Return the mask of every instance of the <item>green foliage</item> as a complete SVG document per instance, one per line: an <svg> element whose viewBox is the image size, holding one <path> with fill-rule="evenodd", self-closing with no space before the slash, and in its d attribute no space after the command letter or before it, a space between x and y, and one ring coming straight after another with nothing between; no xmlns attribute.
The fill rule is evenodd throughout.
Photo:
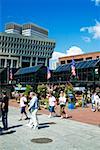
<svg viewBox="0 0 100 150"><path fill-rule="evenodd" d="M73 87L71 83L68 83L66 87L65 88L65 92L68 96L68 92L69 94L70 92L74 94L74 92Z"/></svg>
<svg viewBox="0 0 100 150"><path fill-rule="evenodd" d="M82 100L78 100L78 104L80 108L82 105Z"/></svg>
<svg viewBox="0 0 100 150"><path fill-rule="evenodd" d="M45 98L46 96L47 89L46 85L42 84L43 85L38 85L37 88L37 92L40 97L41 99L41 97Z"/></svg>
<svg viewBox="0 0 100 150"><path fill-rule="evenodd" d="M32 90L32 89L31 85L26 85L26 89L24 93L27 97L28 96L30 91Z"/></svg>
<svg viewBox="0 0 100 150"><path fill-rule="evenodd" d="M65 89L65 85L64 84L60 84L62 85L58 85L60 86L56 88L53 92L53 95L56 96L54 97L58 99L60 95L60 91L64 91Z"/></svg>
<svg viewBox="0 0 100 150"><path fill-rule="evenodd" d="M65 88L65 93L68 100L68 103L74 103L75 105L75 93L73 89L73 85L70 83L69 82ZM70 98L69 94L70 96L72 93L73 97L74 98Z"/></svg>
<svg viewBox="0 0 100 150"><path fill-rule="evenodd" d="M59 98L59 95L60 91L58 90L57 92L57 90L53 92L53 94L55 98Z"/></svg>
<svg viewBox="0 0 100 150"><path fill-rule="evenodd" d="M48 99L46 98L44 98L39 101L40 108L42 106L43 107L47 109L48 109L49 105Z"/></svg>

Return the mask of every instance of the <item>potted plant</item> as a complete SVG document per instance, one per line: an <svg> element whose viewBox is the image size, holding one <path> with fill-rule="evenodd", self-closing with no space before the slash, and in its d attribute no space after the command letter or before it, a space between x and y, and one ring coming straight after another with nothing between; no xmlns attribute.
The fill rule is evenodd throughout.
<svg viewBox="0 0 100 150"><path fill-rule="evenodd" d="M65 89L65 91L68 101L68 109L74 109L75 107L75 95L72 84L70 83L68 83Z"/></svg>

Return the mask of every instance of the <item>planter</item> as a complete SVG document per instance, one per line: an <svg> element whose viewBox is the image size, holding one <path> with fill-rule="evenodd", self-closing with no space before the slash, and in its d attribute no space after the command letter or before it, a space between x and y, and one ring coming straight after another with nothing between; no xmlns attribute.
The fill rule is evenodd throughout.
<svg viewBox="0 0 100 150"><path fill-rule="evenodd" d="M68 109L72 109L71 110L75 108L74 103L68 103Z"/></svg>

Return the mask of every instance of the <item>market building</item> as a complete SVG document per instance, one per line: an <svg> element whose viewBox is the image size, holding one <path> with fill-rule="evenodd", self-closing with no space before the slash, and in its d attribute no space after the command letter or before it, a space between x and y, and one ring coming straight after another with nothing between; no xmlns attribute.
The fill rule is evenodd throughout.
<svg viewBox="0 0 100 150"><path fill-rule="evenodd" d="M74 86L91 87L92 89L96 87L100 87L100 59L98 58L99 59L87 60L82 61L78 62L75 62L75 70L76 74L74 77L72 74L72 63L65 64L59 65L55 71L53 72L52 81L53 82L57 82L62 83L71 82Z"/></svg>

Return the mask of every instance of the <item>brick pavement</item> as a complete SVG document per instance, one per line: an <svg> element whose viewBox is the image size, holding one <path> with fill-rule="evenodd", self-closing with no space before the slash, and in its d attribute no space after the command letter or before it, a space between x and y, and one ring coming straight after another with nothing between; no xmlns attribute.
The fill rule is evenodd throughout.
<svg viewBox="0 0 100 150"><path fill-rule="evenodd" d="M73 120L85 123L96 125L100 125L100 112L92 112L91 109L91 105L89 105L88 108L83 108L83 110L80 106L80 108L77 108L73 110L69 110L67 109L68 114L71 116L73 117L69 119ZM14 100L10 100L10 106L17 107L19 107L19 104ZM39 111L44 114L49 114L48 110L43 108L41 108L43 109ZM58 114L59 116L59 105L56 109L56 111Z"/></svg>

